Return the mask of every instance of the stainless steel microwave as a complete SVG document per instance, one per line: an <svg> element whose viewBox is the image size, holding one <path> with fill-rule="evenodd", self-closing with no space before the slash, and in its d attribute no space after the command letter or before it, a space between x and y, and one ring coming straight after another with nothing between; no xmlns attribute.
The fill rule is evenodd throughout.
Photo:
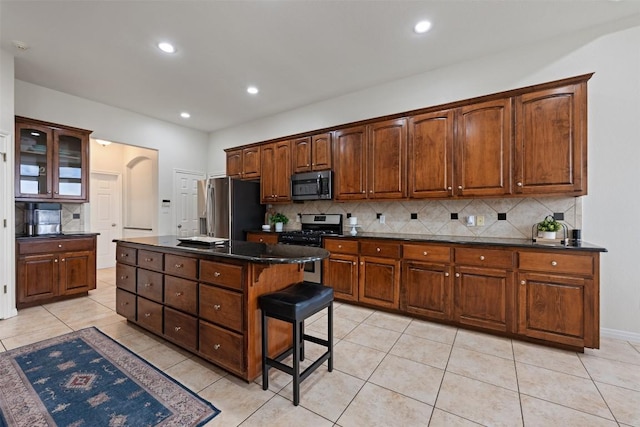
<svg viewBox="0 0 640 427"><path fill-rule="evenodd" d="M322 171L293 174L291 177L291 190L292 200L328 200L332 199L332 171L328 170Z"/></svg>

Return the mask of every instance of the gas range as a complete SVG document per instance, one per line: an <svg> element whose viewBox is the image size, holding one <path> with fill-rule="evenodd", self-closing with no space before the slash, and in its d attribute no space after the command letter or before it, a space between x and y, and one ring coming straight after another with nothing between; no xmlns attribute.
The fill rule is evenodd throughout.
<svg viewBox="0 0 640 427"><path fill-rule="evenodd" d="M280 243L294 244L308 246L321 246L322 236L336 236L342 234L342 214L303 214L300 221L303 229L283 232L279 234L278 239Z"/></svg>

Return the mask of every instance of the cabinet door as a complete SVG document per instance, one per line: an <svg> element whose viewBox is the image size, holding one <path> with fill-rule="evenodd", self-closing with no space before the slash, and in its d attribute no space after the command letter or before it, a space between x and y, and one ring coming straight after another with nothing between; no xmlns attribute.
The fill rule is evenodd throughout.
<svg viewBox="0 0 640 427"><path fill-rule="evenodd" d="M259 178L261 175L260 150L260 146L255 146L257 147L252 147L243 149L242 158L242 171L243 169L242 178L247 179Z"/></svg>
<svg viewBox="0 0 640 427"><path fill-rule="evenodd" d="M52 149L53 131L48 127L28 123L16 122L15 165L15 197L22 199L44 199L52 197L52 160L53 156Z"/></svg>
<svg viewBox="0 0 640 427"><path fill-rule="evenodd" d="M334 169L334 187L336 200L366 199L366 128L362 126L352 128L339 130L335 132L335 137L333 143Z"/></svg>
<svg viewBox="0 0 640 427"><path fill-rule="evenodd" d="M280 202L286 202L291 200L291 192L290 188L291 176L291 156L290 141L282 141L275 144L275 166L273 170L269 171L265 169L264 174L273 173L273 190L275 197L275 201Z"/></svg>
<svg viewBox="0 0 640 427"><path fill-rule="evenodd" d="M226 165L227 172L227 176L238 178L242 178L242 149L227 152Z"/></svg>
<svg viewBox="0 0 640 427"><path fill-rule="evenodd" d="M261 203L270 203L276 200L274 174L274 170L276 166L276 143L272 143L263 146L261 150L261 164L265 172L260 180L261 198Z"/></svg>
<svg viewBox="0 0 640 427"><path fill-rule="evenodd" d="M42 255L19 256L17 266L17 304L19 308L21 304L36 302L54 297L58 295L58 260L57 255L50 254Z"/></svg>
<svg viewBox="0 0 640 427"><path fill-rule="evenodd" d="M312 145L310 137L304 137L302 138L294 139L292 142L292 149L293 153L292 158L292 172L297 173L311 171Z"/></svg>
<svg viewBox="0 0 640 427"><path fill-rule="evenodd" d="M400 261L395 259L360 256L359 285L359 301L365 303L375 305L381 307L398 309L399 305Z"/></svg>
<svg viewBox="0 0 640 427"><path fill-rule="evenodd" d="M543 194L566 193L572 195L587 195L586 164L587 153L586 144L586 83L529 93L517 97L515 101L516 121L515 192L523 194Z"/></svg>
<svg viewBox="0 0 640 427"><path fill-rule="evenodd" d="M454 188L455 194L459 196L494 196L510 194L512 167L511 161L513 141L512 126L511 98L470 105L459 109L457 119L457 134L455 140L456 147L455 162L456 168Z"/></svg>
<svg viewBox="0 0 640 427"><path fill-rule="evenodd" d="M59 255L59 269L60 295L67 295L85 292L96 288L96 268L95 251L83 251L75 252L63 253Z"/></svg>
<svg viewBox="0 0 640 427"><path fill-rule="evenodd" d="M584 303L592 300L592 296L588 295L592 286L592 281L587 279L567 276L557 276L545 274L527 273L519 273L518 278L518 333L530 337L574 346L585 347L585 337L594 333L586 319L592 319L594 306Z"/></svg>
<svg viewBox="0 0 640 427"><path fill-rule="evenodd" d="M406 165L407 131L406 118L375 123L368 126L368 159L367 164L368 170L367 197L377 199L394 199L406 197Z"/></svg>
<svg viewBox="0 0 640 427"><path fill-rule="evenodd" d="M453 312L453 293L451 277L451 267L443 264L432 264L416 262L404 262L402 275L400 309L405 312L442 320L451 320Z"/></svg>
<svg viewBox="0 0 640 427"><path fill-rule="evenodd" d="M116 312L127 319L132 321L136 320L136 295L118 288L116 291Z"/></svg>
<svg viewBox="0 0 640 427"><path fill-rule="evenodd" d="M312 136L312 171L323 170L330 170L332 166L332 156L331 152L332 148L332 136L331 132Z"/></svg>
<svg viewBox="0 0 640 427"><path fill-rule="evenodd" d="M350 301L358 301L358 256L338 253L332 253L331 256L323 261L322 281L325 286L329 286L333 288L335 297L338 299Z"/></svg>
<svg viewBox="0 0 640 427"><path fill-rule="evenodd" d="M426 198L431 197L442 198L452 195L453 175L454 110L446 110L441 112L430 113L411 117L409 123L408 158L408 186L409 196L413 198Z"/></svg>
<svg viewBox="0 0 640 427"><path fill-rule="evenodd" d="M81 201L87 201L89 192L88 166L89 162L88 158L89 150L88 145L89 141L87 135L83 133L64 129L57 129L54 131L52 183L53 181L53 198L58 199Z"/></svg>
<svg viewBox="0 0 640 427"><path fill-rule="evenodd" d="M504 332L513 332L513 308L515 304L513 297L513 273L504 270L470 267L455 267L455 310L454 319L460 323Z"/></svg>

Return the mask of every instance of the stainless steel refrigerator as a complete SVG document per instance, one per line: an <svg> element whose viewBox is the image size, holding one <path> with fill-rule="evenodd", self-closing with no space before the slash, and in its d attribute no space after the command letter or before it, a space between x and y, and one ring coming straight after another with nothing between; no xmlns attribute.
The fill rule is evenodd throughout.
<svg viewBox="0 0 640 427"><path fill-rule="evenodd" d="M260 230L265 217L265 206L260 204L260 184L256 182L239 180L227 177L223 178L215 178L204 180L198 182L198 209L200 220L200 234L205 235L236 240L246 240L246 230Z"/></svg>

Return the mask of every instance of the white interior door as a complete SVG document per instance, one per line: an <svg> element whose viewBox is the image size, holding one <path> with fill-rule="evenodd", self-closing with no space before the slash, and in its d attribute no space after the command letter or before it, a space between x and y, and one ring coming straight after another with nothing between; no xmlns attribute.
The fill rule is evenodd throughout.
<svg viewBox="0 0 640 427"><path fill-rule="evenodd" d="M97 269L115 267L115 261L116 245L113 241L113 239L122 237L122 186L120 174L92 172L91 175L90 190L91 210L91 231L100 233L97 240Z"/></svg>
<svg viewBox="0 0 640 427"><path fill-rule="evenodd" d="M198 181L206 178L204 174L184 171L175 171L174 180L175 209L176 229L176 235L183 237L187 237L199 235L199 216L197 211Z"/></svg>

